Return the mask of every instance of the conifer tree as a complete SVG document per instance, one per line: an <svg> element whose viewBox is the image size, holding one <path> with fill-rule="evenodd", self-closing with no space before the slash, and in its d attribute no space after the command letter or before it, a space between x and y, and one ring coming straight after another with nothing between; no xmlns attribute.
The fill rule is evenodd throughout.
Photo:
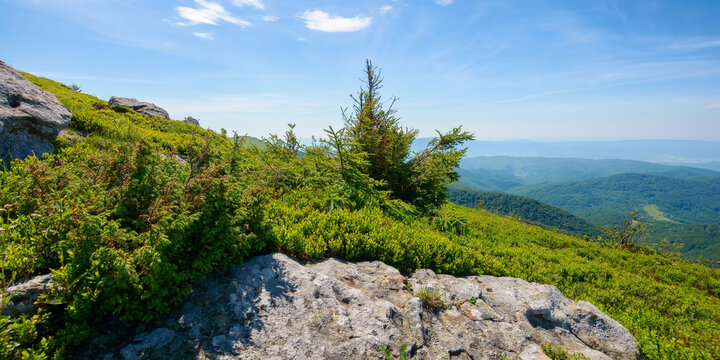
<svg viewBox="0 0 720 360"><path fill-rule="evenodd" d="M367 59L363 81L364 85L356 96L350 95L354 102L352 114L346 108L342 110L345 125L353 142L353 152L362 153L367 157L367 166L363 171L373 178L383 182L382 189L390 191L392 197L409 203L426 212L435 209L444 203L447 196L446 186L460 177L455 171L466 150L457 148L466 141L474 138L472 134L462 131L461 127L456 128L446 134L438 133L439 137L432 140L424 151L411 155L411 146L418 133L417 130L401 127L393 107L398 98L392 97L386 110L379 91L382 87L381 71Z"/></svg>

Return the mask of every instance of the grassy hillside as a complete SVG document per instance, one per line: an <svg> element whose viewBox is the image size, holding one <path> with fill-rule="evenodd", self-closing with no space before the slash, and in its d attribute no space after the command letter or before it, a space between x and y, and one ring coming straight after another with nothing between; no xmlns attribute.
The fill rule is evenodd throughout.
<svg viewBox="0 0 720 360"><path fill-rule="evenodd" d="M504 191L525 185L524 180L503 170L495 169L467 169L461 168L458 172L461 177L459 184L478 189L481 189L487 191Z"/></svg>
<svg viewBox="0 0 720 360"><path fill-rule="evenodd" d="M642 174L622 174L603 178L559 184L526 186L514 189L512 193L530 197L577 213L593 221L600 222L610 219L596 215L596 210L613 211L620 213L642 208L647 205L653 205L668 218L681 223L698 224L720 224L720 178L700 179L681 179Z"/></svg>
<svg viewBox="0 0 720 360"><path fill-rule="evenodd" d="M472 208L484 209L497 214L514 216L528 223L577 235L598 235L600 231L600 226L578 217L562 209L526 197L499 192L483 191L463 187L462 185L454 185L449 188L448 200L456 204Z"/></svg>
<svg viewBox="0 0 720 360"><path fill-rule="evenodd" d="M682 166L674 166L629 160L596 160L568 158L514 157L504 156L484 157L485 156L464 159L461 164L461 168L466 171L463 175L462 181L469 184L481 184L489 182L500 186L496 188L490 188L480 187L484 190L496 190L505 191L514 187L513 182L518 182L526 185L563 183L629 173L647 174L682 179L691 179L715 177L720 177L720 173L711 170ZM499 178L506 178L513 181L495 182Z"/></svg>
<svg viewBox="0 0 720 360"><path fill-rule="evenodd" d="M649 241L658 242L663 239L684 244L682 252L689 257L705 257L711 266L717 266L720 259L720 234L717 230L720 222L720 178L696 179L680 179L641 174L622 174L603 178L560 184L526 186L514 189L514 193L540 200L567 210L576 215L599 224L615 224L621 222L628 211L637 210L654 224Z"/></svg>
<svg viewBox="0 0 720 360"><path fill-rule="evenodd" d="M32 81L51 92L74 114L69 136L58 141L55 155L15 162L11 171L0 172L0 259L4 276L20 277L49 272L60 286L44 297L37 315L25 318L0 317L0 358L68 358L94 327L111 316L149 321L176 306L190 289L193 281L253 255L278 250L308 261L333 256L351 260L381 260L407 273L419 268L431 268L438 272L459 275L482 274L519 277L531 281L555 285L572 299L590 301L633 332L645 357L652 359L720 359L720 271L680 261L676 255L642 247L625 247L585 241L483 211L448 204L435 215L419 216L412 206L389 198L369 185L343 183L338 155L326 146L302 147L302 157L290 138L270 140L264 150L231 142L224 134L218 134L176 121L148 118L125 108L108 107L106 102L45 79L25 75ZM176 153L188 158L187 162L179 161Z"/></svg>

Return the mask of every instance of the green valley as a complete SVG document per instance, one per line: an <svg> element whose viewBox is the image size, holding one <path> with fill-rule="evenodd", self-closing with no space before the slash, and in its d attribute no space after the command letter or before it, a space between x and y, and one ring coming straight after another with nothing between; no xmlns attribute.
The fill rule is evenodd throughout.
<svg viewBox="0 0 720 360"><path fill-rule="evenodd" d="M600 226L572 214L562 209L527 197L498 192L477 190L453 184L449 189L448 200L456 204L472 208L483 209L501 215L516 217L527 223L550 228L555 230L580 236L587 235L598 235L600 231Z"/></svg>

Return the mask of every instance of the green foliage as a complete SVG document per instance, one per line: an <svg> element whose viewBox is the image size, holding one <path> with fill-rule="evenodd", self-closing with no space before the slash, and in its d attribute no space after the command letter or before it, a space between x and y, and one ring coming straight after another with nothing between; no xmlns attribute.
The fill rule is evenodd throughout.
<svg viewBox="0 0 720 360"><path fill-rule="evenodd" d="M648 231L650 224L644 221L644 218L637 215L638 211L630 211L620 225L615 225L611 226L607 225L602 228L602 240L621 247L633 247L646 242L648 238Z"/></svg>
<svg viewBox="0 0 720 360"><path fill-rule="evenodd" d="M483 191L454 185L449 188L449 195L448 200L456 204L474 208L480 208L503 215L516 215L524 221L531 224L554 229L576 235L597 235L601 232L599 226L559 208L526 197L499 192Z"/></svg>
<svg viewBox="0 0 720 360"><path fill-rule="evenodd" d="M542 349L543 353L553 360L588 360L590 359L581 354L569 355L559 347L556 347L549 343L542 344Z"/></svg>
<svg viewBox="0 0 720 360"><path fill-rule="evenodd" d="M364 86L356 96L351 96L355 103L352 114L348 114L347 109L343 109L343 116L346 126L351 152L366 159L357 164L358 170L381 182L379 188L390 192L391 197L410 204L425 212L431 212L441 206L447 197L446 186L459 178L456 170L466 150L457 148L465 142L474 139L473 135L463 131L458 127L445 134L439 133L439 137L432 139L425 150L411 157L410 147L419 131L401 127L393 109L396 98L392 98L387 110L378 91L383 87L381 72L366 59ZM349 162L346 166L355 166Z"/></svg>
<svg viewBox="0 0 720 360"><path fill-rule="evenodd" d="M426 309L433 311L446 308L441 296L440 291L437 289L429 287L422 284L417 295L421 300Z"/></svg>
<svg viewBox="0 0 720 360"><path fill-rule="evenodd" d="M624 217L624 213L648 205L656 205L666 216L675 221L693 224L720 224L720 209L717 205L720 201L720 178L682 179L643 174L621 174L608 177L558 184L525 186L510 191L515 194L527 196L562 208L599 223L608 222L614 223ZM599 210L612 211L614 218L604 215Z"/></svg>
<svg viewBox="0 0 720 360"><path fill-rule="evenodd" d="M92 326L108 315L147 321L168 311L182 299L193 281L266 249L263 224L268 179L258 172L257 157L251 150L231 142L224 136L176 121L149 118L131 111L112 111L104 102L56 83L26 75L30 80L55 94L74 115L70 126L76 133L74 140L61 144L54 155L14 162L11 170L0 173L0 247L2 251L0 266L22 277L51 271L58 286L45 297L44 302L61 305L49 310L62 323L57 332L35 336L50 335L49 350L61 358L89 334ZM16 353L34 350L37 346L6 340L18 345Z"/></svg>
<svg viewBox="0 0 720 360"><path fill-rule="evenodd" d="M408 360L406 348L407 350L407 344L403 344L401 347L400 352L400 360ZM395 358L387 348L383 347L381 347L381 349L386 359L387 360L396 360Z"/></svg>

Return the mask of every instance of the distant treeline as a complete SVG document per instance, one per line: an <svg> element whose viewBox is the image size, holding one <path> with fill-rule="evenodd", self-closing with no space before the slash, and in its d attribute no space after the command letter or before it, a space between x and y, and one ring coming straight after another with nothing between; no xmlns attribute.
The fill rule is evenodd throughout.
<svg viewBox="0 0 720 360"><path fill-rule="evenodd" d="M448 200L456 204L473 208L478 208L504 215L516 216L527 223L568 233L578 235L596 235L600 233L600 226L572 214L562 209L527 197L498 192L477 190L458 186L452 186L448 189L449 193Z"/></svg>

